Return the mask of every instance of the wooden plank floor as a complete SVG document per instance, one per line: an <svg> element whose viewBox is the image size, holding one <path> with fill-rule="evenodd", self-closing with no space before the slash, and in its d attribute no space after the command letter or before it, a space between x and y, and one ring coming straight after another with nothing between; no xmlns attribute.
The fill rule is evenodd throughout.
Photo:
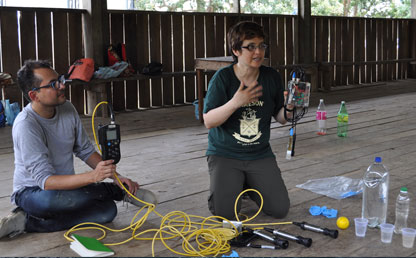
<svg viewBox="0 0 416 258"><path fill-rule="evenodd" d="M409 226L416 228L416 180L414 176L416 164L416 80L407 80L354 89L339 90L327 93L313 93L309 111L297 126L296 156L290 160L285 159L289 125L282 126L276 123L272 123L271 142L288 189L292 207L286 219L280 221L261 214L252 223L302 221L328 228L336 229L336 219L329 219L322 216L312 217L307 210L312 205L326 206L338 210L339 216L347 216L350 220L361 215L361 195L341 200L336 200L295 187L311 179L343 175L352 178L360 178L375 156L382 156L384 164L390 169L390 182L388 222L394 223L394 203L400 187L407 186L412 197ZM205 153L207 145L207 130L195 119L193 105L171 108L116 114L117 122L121 124L122 144L122 159L118 166L119 172L136 180L143 186L154 191L159 197L160 202L156 210L163 215L175 210L202 216L209 216L207 201L209 182ZM345 257L372 256L416 256L415 248L409 249L402 247L400 236L394 235L392 244L381 244L379 230L368 230L365 239L355 238L353 222L349 229L341 230L337 239L302 230L292 225L280 226L282 230L314 239L312 247L306 248L291 241L287 250L275 250L244 248L232 248L242 256L300 256L304 257L341 256ZM63 237L63 232L37 234L25 234L15 239L0 239L0 256L77 256L69 249L69 244ZM12 189L13 165L13 154L10 127L0 128L0 217L5 216L12 208L9 200ZM152 255L151 241L133 240L123 245L111 247L118 256L142 256L147 257ZM341 100L346 100L350 119L348 137L344 139L336 137L336 114ZM320 98L325 98L328 114L328 133L325 137L316 135L315 110ZM118 203L119 214L115 220L107 226L118 229L127 226L138 209ZM132 236L130 232L108 233L105 243L119 242ZM141 229L160 228L160 218L152 213ZM155 245L156 256L177 256L157 241ZM252 215L258 210L251 201L244 200L243 213ZM88 134L92 135L90 118L84 116L83 121ZM79 173L88 169L85 165L76 160L76 169ZM169 241L170 245L179 251L181 241ZM87 235L98 236L98 232L82 232ZM97 118L96 123L107 123L106 119Z"/></svg>

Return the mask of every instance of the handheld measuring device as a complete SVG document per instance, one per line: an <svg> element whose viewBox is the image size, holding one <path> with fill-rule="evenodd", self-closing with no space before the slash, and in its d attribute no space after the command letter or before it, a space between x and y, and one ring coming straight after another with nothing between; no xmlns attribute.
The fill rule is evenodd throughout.
<svg viewBox="0 0 416 258"><path fill-rule="evenodd" d="M111 116L111 120L110 124L104 125L99 125L98 133L99 139L99 143L101 147L102 155L102 160L111 160L109 159L115 160L113 164L117 164L121 159L120 144L120 126L117 124L115 122L113 110L110 104L108 104L110 111Z"/></svg>
<svg viewBox="0 0 416 258"><path fill-rule="evenodd" d="M104 125L99 127L98 131L99 137L99 143L101 147L102 153L102 159L105 160L113 159L114 163L112 164L117 164L119 161L121 157L120 148L120 126L117 124L107 124L109 125Z"/></svg>

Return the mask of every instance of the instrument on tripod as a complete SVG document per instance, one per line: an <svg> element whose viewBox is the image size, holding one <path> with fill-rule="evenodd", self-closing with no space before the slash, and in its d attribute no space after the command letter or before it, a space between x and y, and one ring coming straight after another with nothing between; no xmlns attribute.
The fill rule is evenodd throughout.
<svg viewBox="0 0 416 258"><path fill-rule="evenodd" d="M305 73L303 69L299 67L295 67L290 74L292 80L288 82L287 92L285 92L285 98L286 96L284 107L285 110L284 114L285 120L292 123L290 130L290 135L287 152L286 159L291 159L295 152L296 132L296 125L299 120L307 113L309 104L310 90L311 87L310 82L306 82L305 77ZM288 117L286 112L292 112L292 116ZM293 108L289 108L290 105Z"/></svg>

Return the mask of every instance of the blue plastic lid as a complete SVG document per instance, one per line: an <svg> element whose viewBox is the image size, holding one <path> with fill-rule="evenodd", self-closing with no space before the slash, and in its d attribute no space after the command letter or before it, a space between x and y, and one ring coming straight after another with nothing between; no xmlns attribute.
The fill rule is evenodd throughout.
<svg viewBox="0 0 416 258"><path fill-rule="evenodd" d="M233 249L230 255L225 255L225 254L221 256L224 257L239 257L239 254L235 251Z"/></svg>
<svg viewBox="0 0 416 258"><path fill-rule="evenodd" d="M320 206L311 206L309 210L310 214L314 216L320 215L322 212L322 210Z"/></svg>
<svg viewBox="0 0 416 258"><path fill-rule="evenodd" d="M382 162L382 158L380 157L375 157L375 162L377 163L381 163Z"/></svg>

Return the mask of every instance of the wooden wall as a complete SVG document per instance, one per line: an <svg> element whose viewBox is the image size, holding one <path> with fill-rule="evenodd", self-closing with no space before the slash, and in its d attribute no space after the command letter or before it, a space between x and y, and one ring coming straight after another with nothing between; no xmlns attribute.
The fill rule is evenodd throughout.
<svg viewBox="0 0 416 258"><path fill-rule="evenodd" d="M179 13L132 11L109 11L111 43L116 44L122 42L126 44L129 59L133 66L140 72L149 62L154 61L162 63L165 72L175 72L175 75L169 78L158 78L143 80L136 82L129 81L112 83L113 101L116 110L131 109L137 108L137 98L140 108L175 105L193 102L197 97L195 75L183 72L194 71L194 58L230 55L226 41L226 31L240 19L237 14L190 13ZM273 66L289 64L294 64L294 44L293 39L296 16L242 15L241 20L252 20L262 24L266 32L270 37L269 42L271 46L267 53ZM212 75L207 75L207 82Z"/></svg>
<svg viewBox="0 0 416 258"><path fill-rule="evenodd" d="M77 59L83 57L82 28L82 17L83 10L32 8L24 8L0 7L1 53L1 59L0 61L3 72L11 73L15 79L18 70L26 59L49 59L58 73L66 73L70 64ZM67 95L81 113L84 108L84 93L82 88L78 87L69 87ZM18 87L6 88L6 97L13 102L18 102L24 105L22 95Z"/></svg>
<svg viewBox="0 0 416 258"><path fill-rule="evenodd" d="M319 84L320 87L326 87L348 85L354 85L404 79L408 78L409 59L415 58L411 51L411 46L415 46L414 38L411 40L412 31L410 26L416 20L402 19L353 18L337 17L318 17L314 16L312 20L314 28L314 60L326 68L320 69Z"/></svg>
<svg viewBox="0 0 416 258"><path fill-rule="evenodd" d="M173 72L171 76L146 79L111 82L107 83L107 91L116 111L133 110L141 108L163 107L191 103L197 98L194 65L194 58L230 55L225 37L228 29L239 20L251 20L262 24L269 39L269 48L266 53L272 66L280 70L285 80L298 59L297 54L297 16L287 15L248 15L205 13L187 13L109 10L105 15L109 21L109 44L126 43L127 56L133 67L139 72L151 61L162 62L165 72ZM320 89L348 85L354 85L384 81L404 79L412 74L412 67L406 62L397 61L416 57L416 46L414 33L416 21L407 19L379 19L312 16L313 60L319 68L318 84ZM82 33L82 16L85 10L0 7L1 65L2 71L12 73L14 77L25 59L50 59L58 73L65 73L73 61L84 56ZM85 93L81 84L68 88L68 96L81 114L85 112ZM20 91L15 87L7 87L5 97L24 104ZM206 82L211 78L212 74L206 74Z"/></svg>

